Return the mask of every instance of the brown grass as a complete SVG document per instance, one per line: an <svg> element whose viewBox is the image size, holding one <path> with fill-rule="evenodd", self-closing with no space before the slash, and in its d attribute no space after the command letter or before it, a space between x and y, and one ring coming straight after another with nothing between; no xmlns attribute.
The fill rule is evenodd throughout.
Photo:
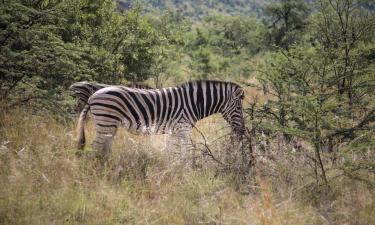
<svg viewBox="0 0 375 225"><path fill-rule="evenodd" d="M372 188L343 178L335 179L332 183L332 192L326 193L314 185L309 185L308 170L303 163L287 160L298 160L299 156L288 156L274 148L267 151L269 155L260 160L256 168L257 177L250 182L243 184L249 191L245 193L239 191L234 178L236 174L223 172L217 164L211 161L196 170L189 170L182 168L171 168L164 154L165 136L135 136L121 130L115 140L112 157L106 166L101 166L90 154L91 147L87 147L81 157L75 156L74 126L72 122L58 122L50 115L34 115L27 111L16 110L0 114L0 224L263 224L371 224L375 219L373 213L375 209L374 194ZM236 150L215 139L226 132L224 121L218 117L212 117L197 124L199 129L206 135L215 154L220 158ZM90 124L87 129L89 143L92 139L94 128ZM196 142L202 141L199 133L194 132L193 136ZM271 160L271 156L277 160Z"/></svg>

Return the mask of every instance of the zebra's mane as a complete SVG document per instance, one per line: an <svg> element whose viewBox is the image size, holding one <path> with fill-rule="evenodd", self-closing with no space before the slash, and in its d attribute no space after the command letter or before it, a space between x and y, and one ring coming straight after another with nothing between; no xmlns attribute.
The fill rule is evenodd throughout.
<svg viewBox="0 0 375 225"><path fill-rule="evenodd" d="M193 81L189 81L180 85L176 86L178 87L182 87L189 86L196 84L204 84L202 83L208 84L212 83L214 85L223 84L227 84L235 86L241 88L241 86L233 82L222 81L214 80L195 80Z"/></svg>
<svg viewBox="0 0 375 225"><path fill-rule="evenodd" d="M134 83L120 84L108 84L100 83L93 81L80 81L75 83L70 87L73 87L75 85L82 84L80 85L95 86L93 87L98 86L104 87L115 86L121 86L133 88L142 89L153 89L152 87L146 84L142 83L137 83L139 82Z"/></svg>
<svg viewBox="0 0 375 225"><path fill-rule="evenodd" d="M82 85L97 86L104 86L102 87L112 86L108 84L99 83L92 81L80 81L78 82L77 82L71 85L70 88L71 88L77 85Z"/></svg>

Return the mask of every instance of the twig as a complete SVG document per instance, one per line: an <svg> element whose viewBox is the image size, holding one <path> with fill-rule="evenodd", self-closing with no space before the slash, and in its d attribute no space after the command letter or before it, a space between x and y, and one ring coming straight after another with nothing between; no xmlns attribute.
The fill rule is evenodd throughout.
<svg viewBox="0 0 375 225"><path fill-rule="evenodd" d="M207 143L207 140L202 131L201 131L195 126L193 126L198 132L202 137L204 141L204 143L197 143L203 145L205 147L206 151L205 153L213 159L213 160L221 165L226 166L224 167L230 166L222 162L214 156L212 152Z"/></svg>

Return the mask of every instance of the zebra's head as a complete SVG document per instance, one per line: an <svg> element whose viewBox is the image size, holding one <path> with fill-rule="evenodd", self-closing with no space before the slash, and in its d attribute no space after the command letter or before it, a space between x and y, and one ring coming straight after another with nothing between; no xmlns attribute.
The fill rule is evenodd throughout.
<svg viewBox="0 0 375 225"><path fill-rule="evenodd" d="M243 113L243 108L242 104L244 97L244 93L243 89L239 86L237 85L233 85L232 88L229 88L228 96L227 101L223 108L222 107L222 112L221 112L224 118L230 125L233 131L239 136L243 136L245 132L245 127Z"/></svg>
<svg viewBox="0 0 375 225"><path fill-rule="evenodd" d="M77 82L73 84L69 87L72 96L77 99L76 106L75 104L74 110L76 114L79 114L87 103L88 100L90 96L98 90L105 87L106 85L99 84L97 83L93 83L85 81L81 81L83 82Z"/></svg>

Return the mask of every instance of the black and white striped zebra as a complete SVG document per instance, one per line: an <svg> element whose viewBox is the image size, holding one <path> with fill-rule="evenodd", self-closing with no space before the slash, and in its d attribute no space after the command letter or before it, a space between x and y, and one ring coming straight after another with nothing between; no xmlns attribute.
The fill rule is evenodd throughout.
<svg viewBox="0 0 375 225"><path fill-rule="evenodd" d="M72 96L76 98L77 100L76 104L74 108L75 113L78 115L80 114L84 107L87 103L90 96L100 89L111 86L111 85L104 84L92 82L82 81L81 82L77 82L73 84L68 89L72 92ZM140 89L153 89L149 86L144 84L133 83L126 86L128 87Z"/></svg>
<svg viewBox="0 0 375 225"><path fill-rule="evenodd" d="M242 101L244 97L244 90L238 85L230 82L210 81L194 81L175 87L165 88L154 90L144 90L118 86L104 88L96 92L89 98L88 103L80 114L78 125L78 134L79 148L81 149L85 146L84 121L88 112L91 111L96 128L96 136L93 142L93 147L101 157L107 157L110 152L112 140L118 127L123 126L132 133L155 134L160 134L171 133L172 140L176 140L180 146L184 146L189 145L190 138L190 134L197 121L216 113L221 113L225 119L230 124L233 131L241 137L245 131L242 107Z"/></svg>

